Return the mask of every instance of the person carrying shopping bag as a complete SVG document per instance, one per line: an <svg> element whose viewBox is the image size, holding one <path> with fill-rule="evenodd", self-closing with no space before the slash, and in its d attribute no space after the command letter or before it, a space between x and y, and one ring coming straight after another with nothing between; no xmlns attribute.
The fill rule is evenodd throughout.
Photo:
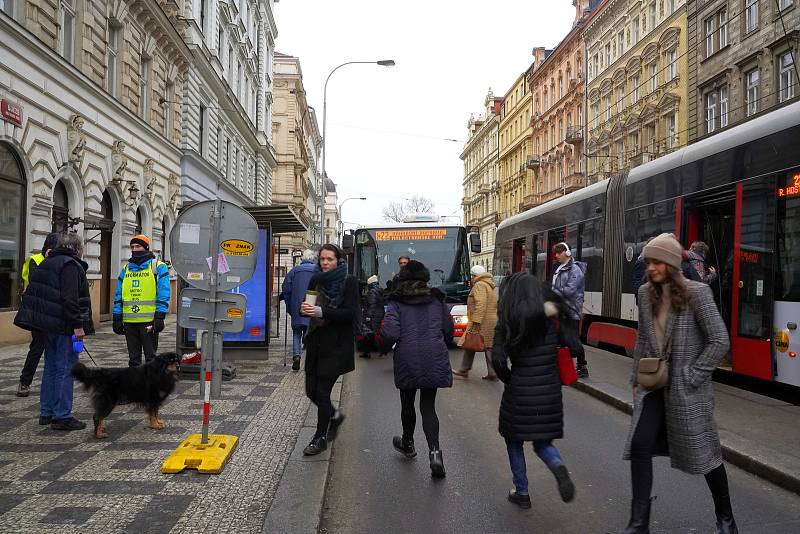
<svg viewBox="0 0 800 534"><path fill-rule="evenodd" d="M499 415L499 432L505 440L515 489L508 494L508 500L522 508L531 508L523 443L531 442L536 453L554 475L560 496L565 503L574 499L575 489L563 460L552 442L563 437L563 409L561 383L556 364L558 337L556 318L570 311L551 290L545 287L533 276L527 273L517 273L504 280L500 288L499 315L494 338L492 361L496 373L504 385Z"/></svg>
<svg viewBox="0 0 800 534"><path fill-rule="evenodd" d="M492 381L498 379L491 365L492 357L491 357L495 326L497 321L497 298L495 292L495 284L491 273L487 273L484 267L476 265L471 268L472 287L467 300L469 322L464 332L476 332L482 336L484 343L484 351L487 367L487 375L483 379ZM467 378L472 366L476 351L468 348L463 348L463 354L460 369L453 369L453 374L460 377ZM463 346L466 336L462 336L458 346Z"/></svg>

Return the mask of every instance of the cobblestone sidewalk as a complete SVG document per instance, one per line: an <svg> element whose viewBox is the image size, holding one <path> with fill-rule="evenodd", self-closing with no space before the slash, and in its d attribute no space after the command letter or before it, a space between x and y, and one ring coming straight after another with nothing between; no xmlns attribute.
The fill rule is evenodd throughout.
<svg viewBox="0 0 800 534"><path fill-rule="evenodd" d="M229 463L220 475L202 475L191 469L172 476L160 473L161 463L189 433L199 432L202 403L198 381L184 378L159 413L168 427L159 431L148 428L145 413L133 406L118 406L110 417L107 440L95 440L91 430L91 409L83 387L76 385L73 415L89 424L84 431L62 433L38 424L42 360L28 398L14 396L28 346L0 347L0 532L50 533L83 532L189 533L194 532L259 532L306 415L308 402L304 395L303 373L294 373L281 365L282 341L268 361L232 361L239 371L235 379L223 383L223 400L212 401L210 432L236 435L241 439ZM95 361L102 366L125 366L127 361L124 339L105 328L86 342ZM171 320L160 338L160 350L174 350L175 323ZM83 354L80 358L89 366L93 365Z"/></svg>

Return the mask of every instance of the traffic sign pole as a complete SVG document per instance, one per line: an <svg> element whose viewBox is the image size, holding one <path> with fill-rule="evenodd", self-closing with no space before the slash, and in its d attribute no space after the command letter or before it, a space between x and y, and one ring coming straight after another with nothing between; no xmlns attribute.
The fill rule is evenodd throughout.
<svg viewBox="0 0 800 534"><path fill-rule="evenodd" d="M211 238L209 244L209 256L211 260L211 269L209 275L209 298L212 312L209 321L209 329L201 350L202 372L203 378L211 373L211 382L203 379L204 397L208 398L211 392L207 391L214 382L221 379L221 372L217 372L218 367L221 371L221 354L217 353L216 335L220 335L216 332L218 269L218 256L222 209L221 199L217 198L214 203L211 212ZM201 443L205 445L208 441L208 423L204 420Z"/></svg>

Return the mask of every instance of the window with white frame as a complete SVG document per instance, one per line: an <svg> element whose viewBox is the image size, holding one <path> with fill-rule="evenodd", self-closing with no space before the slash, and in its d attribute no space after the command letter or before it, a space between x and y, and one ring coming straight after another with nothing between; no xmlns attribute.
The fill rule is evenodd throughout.
<svg viewBox="0 0 800 534"><path fill-rule="evenodd" d="M108 29L106 77L107 86L106 89L112 96L117 96L119 61L120 46L122 29L121 27L109 24Z"/></svg>
<svg viewBox="0 0 800 534"><path fill-rule="evenodd" d="M604 100L605 108L605 120L609 120L611 119L612 109L612 103L611 95L610 93L605 96Z"/></svg>
<svg viewBox="0 0 800 534"><path fill-rule="evenodd" d="M657 85L657 64L654 60L649 66L649 76L650 92L656 91Z"/></svg>
<svg viewBox="0 0 800 534"><path fill-rule="evenodd" d="M150 87L151 65L151 59L143 53L140 57L139 87L140 91L139 96L139 115L147 121L149 117L150 101Z"/></svg>
<svg viewBox="0 0 800 534"><path fill-rule="evenodd" d="M617 113L621 113L624 107L625 85L624 80L617 88Z"/></svg>
<svg viewBox="0 0 800 534"><path fill-rule="evenodd" d="M620 31L617 36L617 44L618 54L622 55L624 52L624 31Z"/></svg>
<svg viewBox="0 0 800 534"><path fill-rule="evenodd" d="M654 0L649 6L649 13L650 25L651 29L656 27L656 23L657 18L656 9L656 4Z"/></svg>
<svg viewBox="0 0 800 534"><path fill-rule="evenodd" d="M715 52L716 30L716 15L713 15L705 20L704 27L705 25L705 37L706 57L710 56Z"/></svg>
<svg viewBox="0 0 800 534"><path fill-rule="evenodd" d="M759 109L759 95L760 73L758 68L757 68L750 71L745 74L745 90L746 112L747 116L757 113Z"/></svg>
<svg viewBox="0 0 800 534"><path fill-rule="evenodd" d="M9 16L13 17L14 14L13 9L14 0L0 0L0 11L4 12Z"/></svg>
<svg viewBox="0 0 800 534"><path fill-rule="evenodd" d="M172 139L174 128L174 105L173 105L175 90L175 84L171 81L166 81L165 86L163 107L164 117L164 136L171 141Z"/></svg>
<svg viewBox="0 0 800 534"><path fill-rule="evenodd" d="M670 15L674 12L675 8L675 0L665 0L666 17Z"/></svg>
<svg viewBox="0 0 800 534"><path fill-rule="evenodd" d="M208 114L206 106L200 104L199 108L198 131L199 152L203 156L207 156L207 133L206 133L208 121Z"/></svg>
<svg viewBox="0 0 800 534"><path fill-rule="evenodd" d="M791 51L782 54L779 58L779 78L778 82L779 88L779 102L783 102L794 97L795 91L794 58Z"/></svg>
<svg viewBox="0 0 800 534"><path fill-rule="evenodd" d="M723 128L727 126L729 121L728 108L729 108L728 89L727 85L719 88L719 99L720 121L720 127Z"/></svg>
<svg viewBox="0 0 800 534"><path fill-rule="evenodd" d="M759 0L745 0L745 31L748 32L755 30L757 28L759 21Z"/></svg>
<svg viewBox="0 0 800 534"><path fill-rule="evenodd" d="M712 91L707 94L705 103L706 107L706 133L712 133L716 128L716 121L717 99L717 93Z"/></svg>
<svg viewBox="0 0 800 534"><path fill-rule="evenodd" d="M639 19L638 17L633 20L632 25L632 39L634 44L639 42Z"/></svg>
<svg viewBox="0 0 800 534"><path fill-rule="evenodd" d="M76 4L77 0L61 0L60 40L62 57L72 64L75 60L75 47L76 39L75 35L76 29Z"/></svg>
<svg viewBox="0 0 800 534"><path fill-rule="evenodd" d="M793 0L779 0L778 5L780 11L789 7L793 4Z"/></svg>
<svg viewBox="0 0 800 534"><path fill-rule="evenodd" d="M718 38L719 45L719 49L725 48L728 44L728 12L727 7L720 10L717 14L718 27L719 39Z"/></svg>
<svg viewBox="0 0 800 534"><path fill-rule="evenodd" d="M632 104L636 104L640 98L640 76L638 73L631 78L632 89L631 94L631 100Z"/></svg>
<svg viewBox="0 0 800 534"><path fill-rule="evenodd" d="M592 127L596 127L599 121L599 103L600 102L596 101L591 104L592 122Z"/></svg>
<svg viewBox="0 0 800 534"><path fill-rule="evenodd" d="M667 71L666 81L673 80L677 75L677 49L672 49L666 53Z"/></svg>
<svg viewBox="0 0 800 534"><path fill-rule="evenodd" d="M666 143L667 149L671 149L676 147L678 143L677 134L677 117L674 112L666 116Z"/></svg>

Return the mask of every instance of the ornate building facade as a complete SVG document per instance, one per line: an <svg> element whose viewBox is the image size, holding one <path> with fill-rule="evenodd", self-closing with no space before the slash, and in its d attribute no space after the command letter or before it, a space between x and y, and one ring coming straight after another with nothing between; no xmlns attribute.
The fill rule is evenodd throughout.
<svg viewBox="0 0 800 534"><path fill-rule="evenodd" d="M500 114L499 137L500 212L503 219L520 212L526 196L531 193L531 172L527 165L527 156L532 153L532 129L531 124L533 99L527 81L531 71L538 62L543 61L546 53L545 49L534 49L534 63L516 79L509 91L504 95Z"/></svg>
<svg viewBox="0 0 800 534"><path fill-rule="evenodd" d="M273 174L272 200L276 203L289 205L309 230L304 233L295 233L282 236L281 248L289 248L294 254L310 247L317 241L319 173L318 169L322 140L314 109L308 105L299 58L276 52L274 67L274 102L272 120L272 136L275 143L277 166ZM287 255L285 267L291 268L291 257ZM336 226L330 228L331 232L336 233Z"/></svg>
<svg viewBox="0 0 800 534"><path fill-rule="evenodd" d="M689 138L691 142L793 101L800 96L796 63L800 48L800 0L753 0L743 1L713 0L709 1L687 0L689 38L688 72L691 89L688 94Z"/></svg>
<svg viewBox="0 0 800 534"><path fill-rule="evenodd" d="M339 244L343 230L343 223L340 216L340 208L338 202L338 193L335 183L329 178L325 178L325 200L324 204L325 230L325 236L324 243L330 243Z"/></svg>
<svg viewBox="0 0 800 534"><path fill-rule="evenodd" d="M580 33L581 26L591 12L589 0L573 0L576 14L572 29L551 53L540 48L538 54L544 58L534 63L528 81L533 98L533 114L531 120L533 131L533 146L525 165L533 171L531 194L524 197L520 209L525 210L586 186L583 152L584 99L585 95L584 48Z"/></svg>
<svg viewBox="0 0 800 534"><path fill-rule="evenodd" d="M619 173L673 151L687 143L688 92L687 17L685 0L657 0L634 2L619 0L608 0L591 15L582 32L587 52L587 170L589 182Z"/></svg>
<svg viewBox="0 0 800 534"><path fill-rule="evenodd" d="M499 208L499 132L500 114L503 100L494 96L490 88L484 102L484 113L477 119L471 116L468 124L469 136L460 157L464 165L463 195L464 221L466 226L478 226L482 242L482 252L472 256L472 263L484 266L490 272L492 267L495 231L501 219Z"/></svg>
<svg viewBox="0 0 800 534"><path fill-rule="evenodd" d="M271 203L272 173L276 165L275 154L272 144L272 81L274 50L277 30L273 14L274 0L220 0L184 1L183 31L192 59L185 85L184 109L186 113L183 130L182 192L184 200L204 200L219 197L240 205L265 205Z"/></svg>
<svg viewBox="0 0 800 534"><path fill-rule="evenodd" d="M64 0L56 1L7 0L0 4L0 94L2 105L0 131L0 343L25 342L29 333L11 326L20 298L20 268L25 257L39 250L48 232L71 230L83 236L95 319L109 317L119 268L129 255L128 240L137 233L151 235L153 252L167 258L168 236L180 205L181 145L184 117L182 105L191 56L179 31L185 6L183 1Z"/></svg>

